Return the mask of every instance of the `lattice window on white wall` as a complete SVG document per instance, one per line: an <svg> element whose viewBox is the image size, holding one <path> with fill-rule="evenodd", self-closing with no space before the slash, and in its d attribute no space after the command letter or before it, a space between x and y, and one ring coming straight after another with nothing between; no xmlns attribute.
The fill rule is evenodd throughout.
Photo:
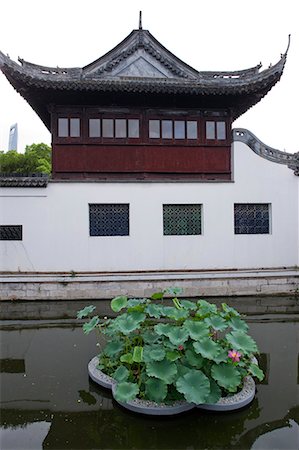
<svg viewBox="0 0 299 450"><path fill-rule="evenodd" d="M90 236L125 236L129 235L129 204L89 204L89 222Z"/></svg>
<svg viewBox="0 0 299 450"><path fill-rule="evenodd" d="M202 204L163 204L163 231L164 235L198 235L202 234Z"/></svg>

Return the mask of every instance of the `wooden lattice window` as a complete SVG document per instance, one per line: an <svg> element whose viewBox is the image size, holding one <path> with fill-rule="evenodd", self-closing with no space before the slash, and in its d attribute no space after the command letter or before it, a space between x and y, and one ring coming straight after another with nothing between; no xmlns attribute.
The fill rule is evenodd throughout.
<svg viewBox="0 0 299 450"><path fill-rule="evenodd" d="M22 225L1 225L0 228L0 240L10 241L13 240L13 241L18 240L22 241Z"/></svg>
<svg viewBox="0 0 299 450"><path fill-rule="evenodd" d="M125 236L129 235L129 204L89 204L89 222L90 236Z"/></svg>
<svg viewBox="0 0 299 450"><path fill-rule="evenodd" d="M202 232L202 204L163 204L163 229L164 235L200 235Z"/></svg>
<svg viewBox="0 0 299 450"><path fill-rule="evenodd" d="M234 226L235 234L270 234L270 204L255 204L234 204Z"/></svg>

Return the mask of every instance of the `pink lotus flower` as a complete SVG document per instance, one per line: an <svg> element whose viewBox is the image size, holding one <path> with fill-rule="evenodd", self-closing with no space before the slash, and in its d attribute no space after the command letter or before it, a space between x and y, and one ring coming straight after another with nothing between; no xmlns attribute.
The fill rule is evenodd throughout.
<svg viewBox="0 0 299 450"><path fill-rule="evenodd" d="M179 351L180 351L184 350L184 346L182 345L178 345L178 347L177 347Z"/></svg>
<svg viewBox="0 0 299 450"><path fill-rule="evenodd" d="M241 353L236 350L230 350L228 353L228 357L232 359L233 362L239 362L240 360L241 355L242 357Z"/></svg>

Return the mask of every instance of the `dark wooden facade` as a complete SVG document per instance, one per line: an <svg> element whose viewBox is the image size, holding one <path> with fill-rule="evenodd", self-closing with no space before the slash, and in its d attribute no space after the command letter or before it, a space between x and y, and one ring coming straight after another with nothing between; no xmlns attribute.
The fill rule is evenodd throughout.
<svg viewBox="0 0 299 450"><path fill-rule="evenodd" d="M98 179L107 180L111 179L152 180L174 179L179 180L231 180L231 119L227 111L217 112L212 111L206 112L187 110L168 110L141 108L135 108L123 110L110 108L103 109L86 107L67 108L59 107L52 112L53 177L65 179ZM100 121L104 118L111 120L114 136L116 129L115 121L119 119L126 123L132 118L139 122L138 137L129 137L127 128L122 137L103 137L102 131L98 137L91 137L89 131L89 119ZM64 120L79 119L79 135L75 137L68 136L60 137L58 130L58 122L60 118ZM225 131L221 139L208 139L206 133L206 122L213 124L222 123ZM150 120L159 121L160 137L150 138L149 125ZM165 122L171 128L169 137L163 137L162 126ZM195 129L193 137L188 139L187 126L190 122ZM178 122L183 130L182 135L177 139L175 132L175 126Z"/></svg>

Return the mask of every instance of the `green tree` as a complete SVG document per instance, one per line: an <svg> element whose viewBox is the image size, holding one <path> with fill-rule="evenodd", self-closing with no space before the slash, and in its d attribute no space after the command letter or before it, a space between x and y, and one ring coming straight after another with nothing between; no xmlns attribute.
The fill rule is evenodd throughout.
<svg viewBox="0 0 299 450"><path fill-rule="evenodd" d="M42 173L51 174L51 147L43 143L36 144L27 145L25 149L25 153L19 153L15 150L11 150L5 153L0 151L0 173L20 173L26 175L34 173Z"/></svg>

